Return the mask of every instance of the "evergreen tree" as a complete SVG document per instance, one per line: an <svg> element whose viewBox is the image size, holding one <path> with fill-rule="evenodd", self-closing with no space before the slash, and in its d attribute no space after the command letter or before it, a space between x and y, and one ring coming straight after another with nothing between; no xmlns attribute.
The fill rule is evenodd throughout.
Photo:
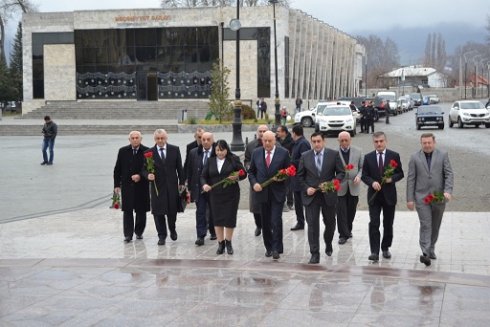
<svg viewBox="0 0 490 327"><path fill-rule="evenodd" d="M12 86L15 90L15 95L13 99L22 101L23 97L23 73L22 42L22 24L23 23L19 22L16 34L12 51L10 55L10 67L9 71L11 80L12 82Z"/></svg>
<svg viewBox="0 0 490 327"><path fill-rule="evenodd" d="M211 87L211 93L209 105L210 111L219 121L221 123L224 116L232 113L232 108L228 99L229 95L228 77L230 73L230 69L220 64L220 61L213 63L211 74L211 78L212 82Z"/></svg>

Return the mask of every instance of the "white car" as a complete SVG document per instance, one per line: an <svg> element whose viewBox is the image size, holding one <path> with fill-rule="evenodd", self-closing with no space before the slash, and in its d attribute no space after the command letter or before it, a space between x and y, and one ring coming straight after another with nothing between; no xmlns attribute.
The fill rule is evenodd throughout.
<svg viewBox="0 0 490 327"><path fill-rule="evenodd" d="M321 112L317 112L316 118L315 131L320 132L325 134L336 133L343 131L349 132L352 136L356 136L356 120L349 106L341 104L340 105L328 106Z"/></svg>
<svg viewBox="0 0 490 327"><path fill-rule="evenodd" d="M457 124L459 128L463 128L465 124L479 126L484 124L486 128L490 128L490 114L489 110L485 108L483 104L479 101L469 100L462 101L458 101L454 102L450 110L449 115L449 127L453 127L453 124Z"/></svg>
<svg viewBox="0 0 490 327"><path fill-rule="evenodd" d="M294 123L300 123L304 127L312 127L315 125L316 121L316 116L318 111L321 112L328 106L332 106L337 105L344 102L341 101L337 102L329 102L321 101L313 108L309 110L303 111L296 113L294 119Z"/></svg>

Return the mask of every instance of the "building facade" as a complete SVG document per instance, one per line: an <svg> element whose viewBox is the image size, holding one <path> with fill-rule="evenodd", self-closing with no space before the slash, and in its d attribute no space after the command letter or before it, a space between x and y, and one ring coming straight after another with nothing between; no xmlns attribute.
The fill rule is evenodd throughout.
<svg viewBox="0 0 490 327"><path fill-rule="evenodd" d="M28 13L23 16L24 110L28 112L43 105L47 101L88 101L92 100L123 101L151 101L208 99L211 91L211 66L220 59L231 71L229 77L230 95L233 99L236 86L236 33L229 28L229 23L236 15L236 8L228 7L218 8L106 10L47 13ZM354 38L298 10L276 7L277 61L278 86L281 103L293 109L295 97L302 98L304 103L314 103L321 99L332 99L342 96L357 96L362 78L362 64L365 51ZM269 7L248 7L240 9L240 85L242 101L252 104L261 96L272 103L275 91L273 8Z"/></svg>

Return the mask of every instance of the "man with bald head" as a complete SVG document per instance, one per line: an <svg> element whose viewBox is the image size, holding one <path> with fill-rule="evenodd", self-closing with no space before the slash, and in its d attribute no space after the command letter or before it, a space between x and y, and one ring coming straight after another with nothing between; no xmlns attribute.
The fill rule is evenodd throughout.
<svg viewBox="0 0 490 327"><path fill-rule="evenodd" d="M130 144L119 149L113 175L114 183L114 192L121 195L122 200L123 222L124 242L129 243L133 238L134 233L137 239L142 239L146 224L146 212L150 210L148 181L141 178L140 174L145 160L143 154L149 148L141 144L143 135L138 131L131 131L129 134L129 140ZM133 210L136 214L136 222L134 219Z"/></svg>
<svg viewBox="0 0 490 327"><path fill-rule="evenodd" d="M244 165L247 170L249 169L252 155L253 151L257 148L262 147L262 137L265 132L269 130L267 125L259 125L256 132L256 138L247 144L245 151ZM256 227L255 232L255 236L260 236L262 227L260 212L260 206L255 199L254 191L253 193L252 188L249 193L249 208L251 213L252 211L254 218Z"/></svg>
<svg viewBox="0 0 490 327"><path fill-rule="evenodd" d="M275 134L271 131L267 131L263 133L262 140L263 146L254 150L251 157L248 177L257 203L260 207L262 222L262 232L264 244L266 250L265 257L271 257L275 260L279 259L283 249L282 234L282 211L287 192L286 181L276 181L269 185L263 188L261 184L274 177L279 170L289 167L290 163L290 159L288 151L280 146L276 146L276 141Z"/></svg>
<svg viewBox="0 0 490 327"><path fill-rule="evenodd" d="M337 216L337 224L339 235L339 239L338 243L342 245L346 243L348 239L352 237L352 228L353 222L356 212L359 197L364 156L362 150L359 148L351 145L352 140L350 134L345 131L338 134L339 150L339 156L345 171L345 175L341 182L341 187L337 194L338 195Z"/></svg>
<svg viewBox="0 0 490 327"><path fill-rule="evenodd" d="M209 195L207 192L203 193L201 192L202 186L200 182L201 173L209 158L213 154L214 144L214 137L212 133L208 132L204 132L201 136L200 145L189 152L189 157L185 160L188 164L186 173L187 179L187 184L191 194L191 201L196 202L196 228L197 238L195 242L196 246L202 246L207 233L207 229L209 230L210 240L216 240L216 236L214 228L212 213L209 204Z"/></svg>
<svg viewBox="0 0 490 327"><path fill-rule="evenodd" d="M155 172L149 172L147 162L143 169L143 176L150 182L151 194L151 210L154 217L155 224L159 238L158 245L165 245L167 234L167 219L170 232L170 236L173 241L177 240L176 224L177 206L179 195L179 189L185 188L184 177L181 155L179 147L167 143L168 137L167 132L163 129L157 129L154 133L155 146L148 150L152 152L154 164Z"/></svg>

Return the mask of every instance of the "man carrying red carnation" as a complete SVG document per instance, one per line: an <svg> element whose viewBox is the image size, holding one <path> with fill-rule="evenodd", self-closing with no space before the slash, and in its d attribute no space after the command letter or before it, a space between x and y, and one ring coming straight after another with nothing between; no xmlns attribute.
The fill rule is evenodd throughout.
<svg viewBox="0 0 490 327"><path fill-rule="evenodd" d="M303 153L300 159L297 175L302 191L302 200L305 207L307 226L308 224L308 240L310 248L311 257L309 263L316 264L320 262L320 211L322 212L323 220L325 225L324 240L326 245L325 252L327 256L331 256L333 252L332 242L335 230L336 222L335 218L338 199L336 189L340 188L340 183L336 180L342 180L345 174L343 166L337 151L331 149L325 148L325 141L323 135L319 132L315 132L311 136L312 149Z"/></svg>
<svg viewBox="0 0 490 327"><path fill-rule="evenodd" d="M409 162L409 168L407 180L407 208L410 210L416 209L420 221L419 242L422 252L419 261L427 266L431 265L431 259L436 260L435 247L438 237L446 202L451 200L453 188L453 173L447 152L435 148L435 136L431 133L423 133L420 138L421 144L421 149L412 155Z"/></svg>

